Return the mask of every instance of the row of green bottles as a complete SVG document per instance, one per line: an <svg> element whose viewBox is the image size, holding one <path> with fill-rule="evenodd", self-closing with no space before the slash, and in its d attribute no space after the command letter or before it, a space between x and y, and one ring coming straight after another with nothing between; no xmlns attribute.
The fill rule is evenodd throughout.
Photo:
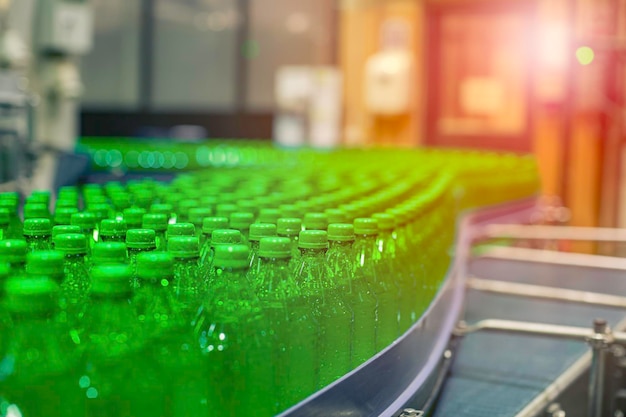
<svg viewBox="0 0 626 417"><path fill-rule="evenodd" d="M16 365L0 368L0 415L15 406L25 415L58 415L60 410L22 395L41 380L42 398L63 399L77 415L232 415L244 413L263 416L276 414L349 372L389 345L423 315L445 280L454 238L456 217L461 209L529 195L536 185L528 160L464 152L344 151L322 154L302 150L288 157L265 148L261 153L273 161L179 175L168 183L145 179L61 188L56 195L46 191L33 192L23 203L17 193L0 193L0 325L2 362ZM26 314L23 306L45 300L39 314ZM53 355L61 358L44 367L41 359ZM14 351L28 347L30 355L17 355ZM501 169L496 181L492 172ZM511 191L507 184L520 184Z"/></svg>

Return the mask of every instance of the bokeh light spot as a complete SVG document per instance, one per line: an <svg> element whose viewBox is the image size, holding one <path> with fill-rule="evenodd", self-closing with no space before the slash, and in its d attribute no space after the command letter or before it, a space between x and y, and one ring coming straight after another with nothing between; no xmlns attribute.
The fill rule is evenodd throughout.
<svg viewBox="0 0 626 417"><path fill-rule="evenodd" d="M591 64L595 57L595 54L592 48L585 46L581 47L579 47L576 51L576 55L578 62L582 65L587 65Z"/></svg>

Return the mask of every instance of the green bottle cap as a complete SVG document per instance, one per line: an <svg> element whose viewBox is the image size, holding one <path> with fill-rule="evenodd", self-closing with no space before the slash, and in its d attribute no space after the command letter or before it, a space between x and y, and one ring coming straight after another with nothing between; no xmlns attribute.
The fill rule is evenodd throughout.
<svg viewBox="0 0 626 417"><path fill-rule="evenodd" d="M285 204L278 207L281 215L281 218L301 218L302 214L300 210L294 205Z"/></svg>
<svg viewBox="0 0 626 417"><path fill-rule="evenodd" d="M408 219L408 216L404 209L397 208L394 208L386 210L386 212L394 216L398 226L402 226L406 224Z"/></svg>
<svg viewBox="0 0 626 417"><path fill-rule="evenodd" d="M250 230L249 241L260 241L264 237L269 237L277 235L277 227L275 224L267 223L255 223L250 226Z"/></svg>
<svg viewBox="0 0 626 417"><path fill-rule="evenodd" d="M253 216L257 214L259 210L259 209L255 200L247 200L243 199L245 200L239 200L237 203L239 213L240 212L253 214Z"/></svg>
<svg viewBox="0 0 626 417"><path fill-rule="evenodd" d="M128 248L137 249L156 249L156 234L154 230L150 229L131 229L127 231L126 238L126 244Z"/></svg>
<svg viewBox="0 0 626 417"><path fill-rule="evenodd" d="M322 213L312 212L314 213L309 213L305 214L303 223L306 230L327 230L329 223L328 218L326 214Z"/></svg>
<svg viewBox="0 0 626 417"><path fill-rule="evenodd" d="M358 205L354 204L345 204L341 206L341 208L344 212L348 218L349 221L352 220L356 219L359 215L360 209Z"/></svg>
<svg viewBox="0 0 626 417"><path fill-rule="evenodd" d="M61 234L72 234L81 233L81 229L79 226L73 225L57 225L52 228L52 239L54 243L55 241L56 236L60 235Z"/></svg>
<svg viewBox="0 0 626 417"><path fill-rule="evenodd" d="M93 214L96 219L96 225L100 223L103 220L109 217L112 210L111 206L107 203L98 203L96 204L91 204L88 206L86 211Z"/></svg>
<svg viewBox="0 0 626 417"><path fill-rule="evenodd" d="M166 203L160 203L156 204L152 204L150 208L150 213L155 214L164 214L169 218L172 214L174 212L174 208L172 204Z"/></svg>
<svg viewBox="0 0 626 417"><path fill-rule="evenodd" d="M137 274L139 278L150 281L159 281L163 279L171 279L174 274L174 260L171 254L164 252L145 252L147 253L142 253L137 256Z"/></svg>
<svg viewBox="0 0 626 417"><path fill-rule="evenodd" d="M99 232L100 236L106 236L104 237L113 236L125 236L127 229L127 223L123 220L105 219L101 221Z"/></svg>
<svg viewBox="0 0 626 417"><path fill-rule="evenodd" d="M72 214L70 224L78 226L82 229L91 230L89 229L94 229L97 223L97 218L93 213L89 212L78 213Z"/></svg>
<svg viewBox="0 0 626 417"><path fill-rule="evenodd" d="M75 209L77 210L78 203L78 199L77 198L73 198L65 197L66 198L59 199L56 201L55 206L56 210L63 208Z"/></svg>
<svg viewBox="0 0 626 417"><path fill-rule="evenodd" d="M0 241L0 258L3 262L14 263L21 263L25 262L28 249L26 241L19 239L8 239Z"/></svg>
<svg viewBox="0 0 626 417"><path fill-rule="evenodd" d="M142 224L143 215L146 214L146 210L142 208L131 207L123 210L123 217L128 225L139 226Z"/></svg>
<svg viewBox="0 0 626 417"><path fill-rule="evenodd" d="M8 199L6 200L0 200L0 208L6 209L11 213L16 214L19 203L17 200L12 200Z"/></svg>
<svg viewBox="0 0 626 417"><path fill-rule="evenodd" d="M54 250L56 251L39 251L28 253L26 260L26 271L29 275L36 276L45 276L50 278L60 284L64 277L64 256L63 252Z"/></svg>
<svg viewBox="0 0 626 417"><path fill-rule="evenodd" d="M98 265L93 267L90 274L91 282L91 293L101 295L113 295L117 296L124 295L130 295L132 290L131 289L130 283L132 275L132 270L128 265L120 264L115 265Z"/></svg>
<svg viewBox="0 0 626 417"><path fill-rule="evenodd" d="M87 250L87 239L85 235L81 233L76 233L74 234L60 234L55 237L54 241L55 249L63 252L67 255L82 254L86 254Z"/></svg>
<svg viewBox="0 0 626 417"><path fill-rule="evenodd" d="M115 193L111 194L111 201L117 210L123 210L131 207L131 198L129 194L125 192L115 192Z"/></svg>
<svg viewBox="0 0 626 417"><path fill-rule="evenodd" d="M189 222L193 223L198 228L202 227L204 218L212 217L212 210L208 207L194 207L189 210L188 217Z"/></svg>
<svg viewBox="0 0 626 417"><path fill-rule="evenodd" d="M218 229L227 229L229 221L227 217L208 217L203 219L202 228L202 232L205 234L210 234L214 231Z"/></svg>
<svg viewBox="0 0 626 417"><path fill-rule="evenodd" d="M298 236L298 235L302 229L302 224L301 219L297 218L280 218L277 222L277 234L284 236Z"/></svg>
<svg viewBox="0 0 626 417"><path fill-rule="evenodd" d="M5 297L4 304L6 309L12 313L37 314L51 313L55 310L58 304L59 285L50 278L42 276L22 276L8 279L5 284Z"/></svg>
<svg viewBox="0 0 626 417"><path fill-rule="evenodd" d="M278 258L283 259L291 257L291 239L284 237L264 237L260 239L259 256L266 258Z"/></svg>
<svg viewBox="0 0 626 417"><path fill-rule="evenodd" d="M51 197L51 192L47 190L34 190L28 198L28 202L39 203L47 205L49 205Z"/></svg>
<svg viewBox="0 0 626 417"><path fill-rule="evenodd" d="M343 210L335 208L331 208L333 209L326 209L325 212L326 216L327 214L329 224L338 223L348 223L349 219L345 212Z"/></svg>
<svg viewBox="0 0 626 417"><path fill-rule="evenodd" d="M276 224L278 220L281 216L279 210L274 208L264 208L260 210L258 219L259 223L269 223Z"/></svg>
<svg viewBox="0 0 626 417"><path fill-rule="evenodd" d="M251 225L254 221L254 216L252 213L242 212L235 212L230 214L230 227L234 229L249 229Z"/></svg>
<svg viewBox="0 0 626 417"><path fill-rule="evenodd" d="M215 212L217 217L225 217L229 218L231 214L237 212L238 208L236 205L232 204L218 204L216 207Z"/></svg>
<svg viewBox="0 0 626 417"><path fill-rule="evenodd" d="M343 241L341 242L354 241L355 237L354 226L351 224L339 223L329 224L328 231L328 239L332 241Z"/></svg>
<svg viewBox="0 0 626 417"><path fill-rule="evenodd" d="M127 257L127 248L126 244L119 242L98 242L93 246L91 258L94 264L113 264L126 263Z"/></svg>
<svg viewBox="0 0 626 417"><path fill-rule="evenodd" d="M48 208L45 204L37 203L28 203L24 205L24 219L41 218L50 218L50 214Z"/></svg>
<svg viewBox="0 0 626 417"><path fill-rule="evenodd" d="M151 213L149 214L145 214L142 219L142 228L146 229L150 229L154 230L158 232L162 232L166 231L168 223L168 216L164 214L160 213L157 214Z"/></svg>
<svg viewBox="0 0 626 417"><path fill-rule="evenodd" d="M215 253L213 262L213 266L217 268L247 269L249 265L249 249L246 245L240 244L236 244L232 245L223 245L215 247Z"/></svg>
<svg viewBox="0 0 626 417"><path fill-rule="evenodd" d="M10 211L4 208L0 208L0 227L6 227L10 222Z"/></svg>
<svg viewBox="0 0 626 417"><path fill-rule="evenodd" d="M193 208L195 208L199 207L199 203L197 200L193 199L185 199L181 201L180 202L178 206L180 212L184 214L188 215L190 210ZM193 192L195 193L196 191L194 188Z"/></svg>
<svg viewBox="0 0 626 417"><path fill-rule="evenodd" d="M68 225L71 223L71 216L76 213L78 213L78 209L75 207L58 207L55 211L54 218L55 224Z"/></svg>
<svg viewBox="0 0 626 417"><path fill-rule="evenodd" d="M213 209L218 203L219 205L219 199L218 195L207 195L203 197L202 197L200 201L202 207L207 207ZM215 190L216 193L219 193L219 190ZM210 194L209 192L206 193Z"/></svg>
<svg viewBox="0 0 626 417"><path fill-rule="evenodd" d="M0 298L1 300L4 296L5 286L5 282L8 277L9 277L10 271L10 264L5 262L0 262Z"/></svg>
<svg viewBox="0 0 626 417"><path fill-rule="evenodd" d="M299 235L298 247L304 249L324 249L328 248L328 235L326 231L318 230L308 230L304 231L301 231Z"/></svg>
<svg viewBox="0 0 626 417"><path fill-rule="evenodd" d="M195 227L193 223L177 223L173 224L168 224L167 231L166 235L168 239L175 236L195 236Z"/></svg>
<svg viewBox="0 0 626 417"><path fill-rule="evenodd" d="M354 228L355 234L360 235L376 235L379 231L378 222L376 219L368 218L358 218L354 220Z"/></svg>
<svg viewBox="0 0 626 417"><path fill-rule="evenodd" d="M228 229L217 229L213 231L211 241L211 246L215 247L219 245L230 244L230 245L242 243L242 236L240 230Z"/></svg>
<svg viewBox="0 0 626 417"><path fill-rule="evenodd" d="M194 258L199 256L199 242L196 237L182 236L176 236L169 239L167 245L167 250L173 257L178 258Z"/></svg>
<svg viewBox="0 0 626 417"><path fill-rule="evenodd" d="M52 225L49 219L45 218L34 218L30 219L26 219L24 223L23 232L24 236L50 236L52 232Z"/></svg>
<svg viewBox="0 0 626 417"><path fill-rule="evenodd" d="M0 193L0 201L14 201L19 204L19 193L15 192L2 192L4 193Z"/></svg>
<svg viewBox="0 0 626 417"><path fill-rule="evenodd" d="M395 227L396 219L395 221L395 216L389 213L377 213L372 216L372 218L377 220L379 229L382 231L386 231L393 230Z"/></svg>

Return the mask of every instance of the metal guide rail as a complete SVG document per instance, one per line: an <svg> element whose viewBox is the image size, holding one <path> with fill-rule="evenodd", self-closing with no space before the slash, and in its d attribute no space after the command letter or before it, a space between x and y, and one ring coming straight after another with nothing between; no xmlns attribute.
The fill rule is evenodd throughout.
<svg viewBox="0 0 626 417"><path fill-rule="evenodd" d="M463 338L434 416L533 416L537 415L564 416L622 416L626 410L626 333L610 330L609 321L619 330L626 328L626 285L624 260L610 257L510 247L496 247L471 262L465 283L467 290L465 317L470 324L461 321L453 333ZM492 224L475 230L475 236L492 238L499 237L522 239L619 241L624 237L621 230L567 228L502 224ZM581 380L587 383L586 394L577 396L575 404L555 404L555 400ZM464 394L472 390L471 398Z"/></svg>

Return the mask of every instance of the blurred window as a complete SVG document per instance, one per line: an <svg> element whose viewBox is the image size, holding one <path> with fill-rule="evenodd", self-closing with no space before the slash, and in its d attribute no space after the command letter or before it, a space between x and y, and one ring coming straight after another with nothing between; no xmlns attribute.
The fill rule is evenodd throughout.
<svg viewBox="0 0 626 417"><path fill-rule="evenodd" d="M138 107L139 101L140 19L141 0L93 0L95 33L94 34L94 45L92 51L81 59L82 80L85 88L82 100L83 105L90 108L100 108L133 109Z"/></svg>
<svg viewBox="0 0 626 417"><path fill-rule="evenodd" d="M155 0L155 33L153 57L153 96L152 108L158 110L185 111L232 110L236 104L236 75L237 27L240 21L236 0Z"/></svg>
<svg viewBox="0 0 626 417"><path fill-rule="evenodd" d="M328 65L333 63L333 37L336 0L250 0L250 25L249 36L242 49L247 65L247 88L246 107L251 110L273 110L275 103L274 87L276 74L280 67L290 65Z"/></svg>

